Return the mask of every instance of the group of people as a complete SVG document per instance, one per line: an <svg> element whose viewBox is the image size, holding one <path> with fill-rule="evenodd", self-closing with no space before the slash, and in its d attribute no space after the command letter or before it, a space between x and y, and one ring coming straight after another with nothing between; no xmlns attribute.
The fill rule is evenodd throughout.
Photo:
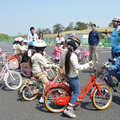
<svg viewBox="0 0 120 120"><path fill-rule="evenodd" d="M89 60L91 61L85 64L79 64L78 58L75 52L80 46L80 39L73 35L72 37L72 35L68 38L66 40L63 38L61 33L58 33L58 35L56 39L56 45L54 49L54 58L56 63L59 63L59 65L64 71L65 81L69 83L71 87L72 95L69 103L67 107L64 111L64 114L68 115L68 116L73 118L76 117L76 116L73 109L74 106L76 101L81 101L78 97L80 93L79 74L79 70L87 69L88 68L92 65L93 65L92 59L92 55L93 51L95 53L95 57L96 63L98 63L97 46L99 44L100 38L99 32L95 30L96 26L94 23L92 26L92 30L89 35L89 42L88 42L90 46L89 45L90 51L90 57ZM49 64L44 56L44 50L47 46L47 45L44 40L45 40L42 33L40 33L39 39L38 37L34 32L35 29L32 26L30 29L31 33L28 36L28 47L25 46L27 46L26 41L23 41L23 39L19 37L20 38L15 39L15 41L16 47L14 44L14 48L13 51L18 54L22 54L26 52L24 51L27 51L29 67L31 68L33 76L37 79L38 77L43 84L43 87L45 83L49 82L44 72L43 67L52 67L56 68L58 66ZM120 19L116 18L113 21L113 25L115 28L115 29L112 34L112 37L109 36L106 29L106 34L111 38L112 54L112 58L114 58L113 55L115 56L116 60L115 60L113 65L111 66L106 66L106 68L110 68L115 71L114 72L118 79L120 78L120 47L119 45L120 41L119 28L120 30L119 24L120 26ZM44 103L44 99L41 97L39 101ZM24 46L22 46L22 41L24 42Z"/></svg>

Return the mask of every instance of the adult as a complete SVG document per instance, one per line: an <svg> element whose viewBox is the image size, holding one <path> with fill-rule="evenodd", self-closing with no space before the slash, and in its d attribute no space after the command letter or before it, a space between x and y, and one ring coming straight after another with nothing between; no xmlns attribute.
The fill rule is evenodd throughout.
<svg viewBox="0 0 120 120"><path fill-rule="evenodd" d="M61 46L65 41L64 37L62 37L62 33L60 31L57 36L56 41L61 41Z"/></svg>
<svg viewBox="0 0 120 120"><path fill-rule="evenodd" d="M44 39L43 34L41 31L39 34L39 40L41 40L45 41L45 37Z"/></svg>
<svg viewBox="0 0 120 120"><path fill-rule="evenodd" d="M94 24L91 25L92 29L92 30L89 34L88 42L89 44L89 49L90 53L89 57L89 61L93 60L93 51L95 55L95 60L97 64L98 62L98 54L97 47L99 43L100 39L100 37L99 33L96 29L96 25Z"/></svg>
<svg viewBox="0 0 120 120"><path fill-rule="evenodd" d="M119 35L120 25L120 17L115 17L112 21L113 27L115 28L112 33L112 36L109 35L107 30L105 30L106 35L111 39L111 45L112 49L111 47L111 55L113 60L115 58L114 49L115 47L120 45L120 39Z"/></svg>
<svg viewBox="0 0 120 120"><path fill-rule="evenodd" d="M36 28L32 27L30 29L30 34L28 36L28 42L34 41L38 40L38 37L36 33L35 34L35 29Z"/></svg>

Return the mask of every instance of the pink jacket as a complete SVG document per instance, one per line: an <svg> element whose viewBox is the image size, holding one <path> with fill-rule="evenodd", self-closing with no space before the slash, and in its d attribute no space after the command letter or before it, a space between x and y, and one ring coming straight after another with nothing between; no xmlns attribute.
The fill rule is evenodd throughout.
<svg viewBox="0 0 120 120"><path fill-rule="evenodd" d="M60 57L61 55L61 51L60 53L59 47L56 46L54 49L54 56Z"/></svg>

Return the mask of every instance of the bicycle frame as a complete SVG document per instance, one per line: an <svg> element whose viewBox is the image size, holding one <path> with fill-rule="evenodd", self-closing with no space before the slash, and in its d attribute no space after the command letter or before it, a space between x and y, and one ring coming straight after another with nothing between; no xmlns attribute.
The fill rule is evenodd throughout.
<svg viewBox="0 0 120 120"><path fill-rule="evenodd" d="M69 103L72 93L71 95L70 89L70 85L69 87L63 83L57 82L53 83L54 84L50 83L47 83L46 86L46 90L43 95L43 99L48 91L51 95L52 95L55 100L54 99L54 104L61 105L67 105ZM80 96L78 98L82 100L84 97L92 87L93 87L92 91L90 95L90 98L92 98L94 90L97 88L99 92L98 95L99 93L99 97L101 95L103 98L104 96L101 91L99 87L99 85L105 84L103 83L105 82L99 83L97 83L95 79L95 77L93 74L89 82L85 87L80 93ZM55 97L50 91L51 88L56 88L57 87L64 88L66 90L59 98L55 98ZM67 96L63 97L67 92L70 93L70 96ZM75 105L79 104L82 102L80 101L81 102L76 102Z"/></svg>

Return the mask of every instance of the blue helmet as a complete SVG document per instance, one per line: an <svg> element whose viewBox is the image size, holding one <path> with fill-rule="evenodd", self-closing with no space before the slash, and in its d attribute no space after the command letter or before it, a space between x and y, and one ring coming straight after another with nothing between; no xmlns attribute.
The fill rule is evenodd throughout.
<svg viewBox="0 0 120 120"><path fill-rule="evenodd" d="M117 46L116 48L115 46L114 53L120 53L120 46Z"/></svg>
<svg viewBox="0 0 120 120"><path fill-rule="evenodd" d="M27 44L30 46L34 46L34 41L32 41Z"/></svg>

